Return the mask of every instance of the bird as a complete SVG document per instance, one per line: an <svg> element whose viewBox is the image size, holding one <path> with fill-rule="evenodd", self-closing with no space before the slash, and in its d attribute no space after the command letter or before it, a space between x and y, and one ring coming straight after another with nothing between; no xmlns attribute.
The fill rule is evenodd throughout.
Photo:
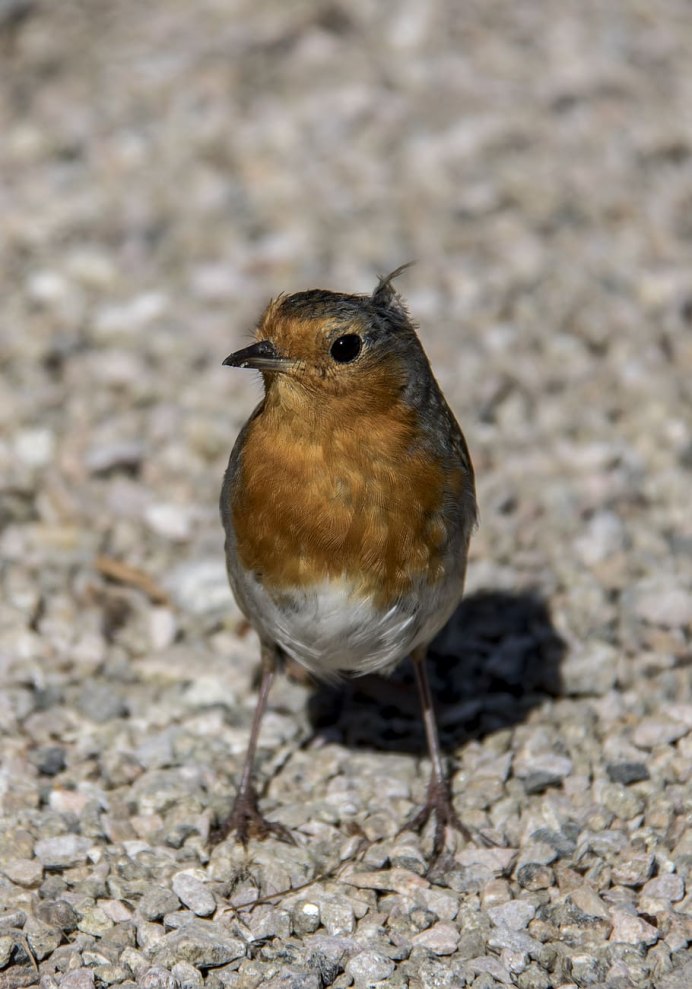
<svg viewBox="0 0 692 989"><path fill-rule="evenodd" d="M442 755L426 665L427 647L457 608L463 593L470 537L477 523L474 471L466 440L435 378L409 310L393 284L408 264L379 279L371 294L349 294L319 289L279 295L267 305L256 327L255 342L225 358L224 366L261 371L265 394L237 437L223 480L220 503L228 577L237 605L260 637L261 681L238 789L230 814L217 830L220 838L234 837L243 843L272 834L291 841L289 829L262 816L253 773L261 724L272 681L287 659L297 662L321 681L390 671L408 655L412 659L431 764L425 804L403 827L419 831L434 818L433 856L441 855L449 828L470 837L456 813Z"/></svg>

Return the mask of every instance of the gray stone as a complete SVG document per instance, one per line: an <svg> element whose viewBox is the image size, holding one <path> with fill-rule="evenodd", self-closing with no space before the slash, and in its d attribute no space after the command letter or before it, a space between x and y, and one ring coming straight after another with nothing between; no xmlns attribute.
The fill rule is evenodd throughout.
<svg viewBox="0 0 692 989"><path fill-rule="evenodd" d="M552 989L555 984L551 976L534 962L531 962L524 971L518 975L516 985L521 989ZM574 983L564 983L559 989L578 989Z"/></svg>
<svg viewBox="0 0 692 989"><path fill-rule="evenodd" d="M385 955L375 950L364 950L350 959L346 966L346 971L352 978L356 989L367 989L367 987L375 985L388 979L394 971L395 965L393 961Z"/></svg>
<svg viewBox="0 0 692 989"><path fill-rule="evenodd" d="M655 944L660 935L657 929L636 914L625 910L615 909L611 912L612 929L610 936L610 942L620 942L631 945L650 945Z"/></svg>
<svg viewBox="0 0 692 989"><path fill-rule="evenodd" d="M321 989L322 984L316 974L310 971L294 968L292 969L286 969L278 975L263 982L267 989Z"/></svg>
<svg viewBox="0 0 692 989"><path fill-rule="evenodd" d="M262 941L272 938L284 940L290 936L292 929L290 913L283 909L269 905L262 905L253 910L249 922L250 929L254 939Z"/></svg>
<svg viewBox="0 0 692 989"><path fill-rule="evenodd" d="M45 868L58 870L73 867L86 861L88 851L92 845L92 840L73 834L65 834L54 837L41 839L35 843L34 851L36 856Z"/></svg>
<svg viewBox="0 0 692 989"><path fill-rule="evenodd" d="M93 969L82 967L68 971L62 976L59 981L60 989L94 989L95 981L95 975Z"/></svg>
<svg viewBox="0 0 692 989"><path fill-rule="evenodd" d="M542 753L540 754L528 754L522 757L517 757L514 764L514 775L523 780L527 794L541 792L550 786L557 785L572 772L572 762L568 757L558 755L554 753Z"/></svg>
<svg viewBox="0 0 692 989"><path fill-rule="evenodd" d="M513 930L503 925L493 929L486 940L489 947L495 949L508 950L514 953L523 954L529 957L540 958L544 953L543 944L522 931Z"/></svg>
<svg viewBox="0 0 692 989"><path fill-rule="evenodd" d="M563 666L561 672L565 693L571 696L603 696L615 685L617 673L617 652L612 646L603 642L580 643L570 655L567 662Z"/></svg>
<svg viewBox="0 0 692 989"><path fill-rule="evenodd" d="M145 453L145 447L143 443L136 440L129 441L115 442L95 445L86 452L85 459L86 468L92 473L98 475L106 475L119 470L132 471L138 468L141 463Z"/></svg>
<svg viewBox="0 0 692 989"><path fill-rule="evenodd" d="M321 896L319 900L320 918L329 935L336 936L347 936L355 930L356 923L352 905L346 897L340 896Z"/></svg>
<svg viewBox="0 0 692 989"><path fill-rule="evenodd" d="M235 608L230 593L225 565L222 557L216 556L211 558L192 560L173 568L166 577L165 585L180 608L197 615L203 615L222 610L227 612Z"/></svg>
<svg viewBox="0 0 692 989"><path fill-rule="evenodd" d="M641 886L651 877L655 864L655 859L652 853L632 849L623 853L613 867L613 880L617 883L627 886Z"/></svg>
<svg viewBox="0 0 692 989"><path fill-rule="evenodd" d="M124 698L117 687L108 681L90 680L83 686L78 699L77 705L81 713L94 722L100 723L122 717L127 714L127 706Z"/></svg>
<svg viewBox="0 0 692 989"><path fill-rule="evenodd" d="M636 616L646 622L667 627L680 627L692 624L692 588L671 577L661 576L641 581L627 593L624 604L630 607Z"/></svg>
<svg viewBox="0 0 692 989"><path fill-rule="evenodd" d="M154 965L149 967L137 977L137 985L143 989L179 989L180 984L172 972L160 965Z"/></svg>
<svg viewBox="0 0 692 989"><path fill-rule="evenodd" d="M606 974L607 968L602 960L589 953L575 953L570 957L571 973L571 977L578 986L589 986L599 984L603 984L603 980Z"/></svg>
<svg viewBox="0 0 692 989"><path fill-rule="evenodd" d="M623 820L630 820L642 812L643 806L642 798L629 789L617 783L610 783L603 787L601 796L604 806L619 818Z"/></svg>
<svg viewBox="0 0 692 989"><path fill-rule="evenodd" d="M142 952L130 946L123 948L120 958L121 963L129 969L135 977L139 976L151 967L149 961Z"/></svg>
<svg viewBox="0 0 692 989"><path fill-rule="evenodd" d="M182 902L198 916L205 917L213 914L216 908L216 902L214 896L204 883L188 873L182 872L173 877L172 886L174 892Z"/></svg>
<svg viewBox="0 0 692 989"><path fill-rule="evenodd" d="M34 917L27 917L23 932L26 936L34 957L41 961L53 952L58 946L62 940L62 932L54 927L50 927Z"/></svg>
<svg viewBox="0 0 692 989"><path fill-rule="evenodd" d="M487 912L493 923L498 926L504 926L516 931L524 929L535 915L536 909L533 904L522 900L511 900L511 901L489 908Z"/></svg>
<svg viewBox="0 0 692 989"><path fill-rule="evenodd" d="M413 945L426 948L434 954L443 956L453 954L457 948L460 936L458 928L449 921L441 921L415 935L412 940Z"/></svg>
<svg viewBox="0 0 692 989"><path fill-rule="evenodd" d="M36 908L36 912L38 919L51 926L59 929L66 933L70 933L76 929L79 921L79 916L70 903L63 899L42 901Z"/></svg>
<svg viewBox="0 0 692 989"><path fill-rule="evenodd" d="M628 785L632 783L643 781L650 778L649 770L643 762L624 761L615 763L607 763L606 768L609 779L613 782Z"/></svg>
<svg viewBox="0 0 692 989"><path fill-rule="evenodd" d="M14 909L10 910L3 910L0 913L0 932L13 928L22 928L27 920L27 915L25 911L20 909Z"/></svg>
<svg viewBox="0 0 692 989"><path fill-rule="evenodd" d="M574 852L576 848L576 837L572 828L565 827L561 830L555 830L547 828L540 828L532 834L532 840L539 845L548 845L552 847L559 857L563 858L571 856Z"/></svg>
<svg viewBox="0 0 692 989"><path fill-rule="evenodd" d="M660 716L652 716L643 719L636 727L633 734L633 742L641 748L652 749L658 746L670 744L687 734L690 730L690 726L680 721Z"/></svg>
<svg viewBox="0 0 692 989"><path fill-rule="evenodd" d="M318 904L309 900L300 900L292 907L292 917L294 932L299 935L312 933L317 930L320 925L320 910Z"/></svg>
<svg viewBox="0 0 692 989"><path fill-rule="evenodd" d="M41 882L43 875L43 866L39 861L30 859L11 859L1 868L6 875L14 884L27 888L37 887Z"/></svg>
<svg viewBox="0 0 692 989"><path fill-rule="evenodd" d="M503 984L512 985L512 979L506 966L501 963L498 959L491 957L476 957L467 962L469 969L476 973L485 974Z"/></svg>
<svg viewBox="0 0 692 989"><path fill-rule="evenodd" d="M586 919L595 918L601 920L607 921L609 917L608 909L598 894L592 887L585 883L571 891L568 898Z"/></svg>
<svg viewBox="0 0 692 989"><path fill-rule="evenodd" d="M138 911L145 920L152 921L160 920L165 915L179 909L180 901L173 891L161 886L152 886L142 897L138 904Z"/></svg>
<svg viewBox="0 0 692 989"><path fill-rule="evenodd" d="M198 969L187 962L180 961L173 965L171 971L182 989L197 989L204 984L204 980L202 974Z"/></svg>
<svg viewBox="0 0 692 989"><path fill-rule="evenodd" d="M184 961L198 968L211 968L220 966L245 955L245 943L218 925L200 920L193 920L154 943L144 951L154 964L169 967L179 961Z"/></svg>
<svg viewBox="0 0 692 989"><path fill-rule="evenodd" d="M164 928L161 924L145 921L138 921L136 928L136 932L137 944L141 949L150 953L162 940L164 935Z"/></svg>
<svg viewBox="0 0 692 989"><path fill-rule="evenodd" d="M41 746L32 752L30 757L32 762L36 767L40 773L49 776L54 776L63 771L66 765L65 756L65 750L64 746L50 745Z"/></svg>
<svg viewBox="0 0 692 989"><path fill-rule="evenodd" d="M305 938L304 942L309 952L308 960L310 968L318 972L324 985L330 985L344 970L348 958L360 952L363 947L352 938L334 937L319 933Z"/></svg>
<svg viewBox="0 0 692 989"><path fill-rule="evenodd" d="M553 885L554 879L554 873L551 867L540 863L526 863L516 870L516 876L517 880L522 887L532 891L548 888Z"/></svg>
<svg viewBox="0 0 692 989"><path fill-rule="evenodd" d="M639 899L639 906L642 911L648 913L655 913L662 909L670 908L670 904L682 900L685 894L685 884L681 876L670 873L657 876L645 883L641 891Z"/></svg>
<svg viewBox="0 0 692 989"><path fill-rule="evenodd" d="M673 971L664 975L655 981L655 989L688 989L692 984L692 958Z"/></svg>
<svg viewBox="0 0 692 989"><path fill-rule="evenodd" d="M0 970L4 969L9 963L17 941L15 934L0 933Z"/></svg>

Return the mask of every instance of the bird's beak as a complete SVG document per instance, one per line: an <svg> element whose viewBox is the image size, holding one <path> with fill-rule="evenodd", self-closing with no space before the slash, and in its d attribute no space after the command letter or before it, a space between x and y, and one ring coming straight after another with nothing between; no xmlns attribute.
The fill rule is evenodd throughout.
<svg viewBox="0 0 692 989"><path fill-rule="evenodd" d="M270 341L262 340L228 356L222 363L226 366L256 369L262 371L287 371L296 363L288 358L281 356Z"/></svg>

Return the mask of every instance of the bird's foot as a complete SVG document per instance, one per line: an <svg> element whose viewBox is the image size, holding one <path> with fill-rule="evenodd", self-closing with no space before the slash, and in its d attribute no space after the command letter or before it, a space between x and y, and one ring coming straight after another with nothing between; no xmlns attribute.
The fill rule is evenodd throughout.
<svg viewBox="0 0 692 989"><path fill-rule="evenodd" d="M270 835L288 843L295 844L295 840L289 829L280 823L267 820L259 811L256 794L253 787L238 793L228 817L212 832L212 843L218 843L234 834L236 839L246 847L251 838L264 841Z"/></svg>
<svg viewBox="0 0 692 989"><path fill-rule="evenodd" d="M472 837L469 831L459 818L453 806L449 783L445 780L431 779L428 788L426 801L422 808L418 811L406 822L401 830L420 832L432 816L435 823L432 862L433 866L440 858L444 850L446 834L449 828L460 832L466 841L470 841Z"/></svg>

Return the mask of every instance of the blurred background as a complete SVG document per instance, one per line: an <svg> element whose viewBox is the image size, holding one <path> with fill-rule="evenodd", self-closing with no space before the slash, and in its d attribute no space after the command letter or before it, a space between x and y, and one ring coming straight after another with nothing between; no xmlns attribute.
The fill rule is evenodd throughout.
<svg viewBox="0 0 692 989"><path fill-rule="evenodd" d="M309 287L368 292L379 274L413 258L418 262L400 281L436 371L467 433L478 471L482 524L474 544L471 586L536 583L554 596L564 633L580 634L613 625L612 600L633 579L659 573L673 581L692 548L690 400L692 392L692 17L686 0L647 3L573 2L316 2L136 0L4 0L0 5L0 271L0 485L3 557L21 564L4 578L23 585L30 611L53 582L66 594L65 573L102 552L162 576L187 560L207 561L223 587L216 503L220 477L236 431L260 393L259 381L219 366L227 353L246 342L268 297ZM48 613L73 608L58 596L44 603Z"/></svg>

